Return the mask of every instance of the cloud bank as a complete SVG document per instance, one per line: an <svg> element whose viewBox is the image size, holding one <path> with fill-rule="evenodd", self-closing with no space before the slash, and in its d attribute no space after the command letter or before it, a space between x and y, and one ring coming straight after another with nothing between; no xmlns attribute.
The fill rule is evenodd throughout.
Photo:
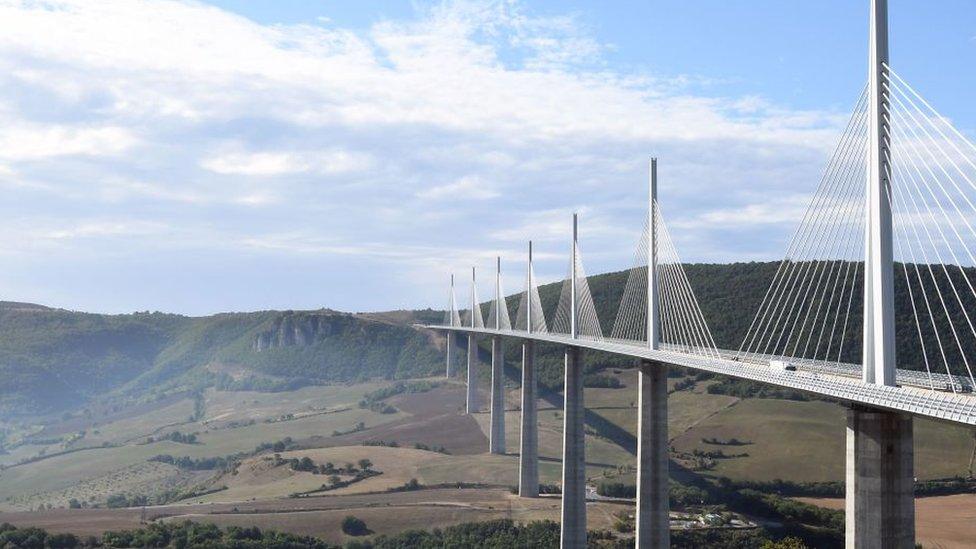
<svg viewBox="0 0 976 549"><path fill-rule="evenodd" d="M330 307L359 310L442 304L446 276L500 254L517 278L525 239L540 241L541 278L561 277L571 211L583 210L582 231L590 272L625 267L642 220L648 156L660 157L661 201L686 260L721 261L777 257L804 194L814 190L821 166L845 118L845 113L793 110L760 97L724 97L708 87L708 75L658 75L614 67L606 58L612 46L597 42L577 15L539 16L515 0L454 1L424 5L409 20L381 20L360 31L340 26L324 12L316 25L264 25L202 3L185 1L117 0L0 0L0 251L0 295L92 310L175 309L189 313L268 307Z"/></svg>

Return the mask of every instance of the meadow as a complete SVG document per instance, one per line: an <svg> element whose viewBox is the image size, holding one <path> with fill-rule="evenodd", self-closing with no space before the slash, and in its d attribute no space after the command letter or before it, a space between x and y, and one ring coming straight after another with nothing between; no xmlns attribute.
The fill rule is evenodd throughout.
<svg viewBox="0 0 976 549"><path fill-rule="evenodd" d="M144 518L128 509L104 509L112 495L156 495L180 490L194 495L148 508L148 520L202 520L221 525L254 525L319 536L334 542L345 541L337 523L350 512L365 520L375 534L500 518L520 520L559 519L558 496L527 500L512 496L509 489L518 483L519 390L509 383L506 396L506 455L487 455L489 413L463 414L464 392L462 384L431 377L420 392L392 392L379 408L359 405L369 393L395 385L392 381L305 387L294 391L273 392L208 390L130 414L122 413L88 428L82 438L53 422L40 432L62 432L68 443L20 446L4 457L6 465L0 473L0 520L36 523L53 530L79 528L97 532L139 523ZM845 430L844 407L832 402L731 397L708 392L713 379L696 380L680 373L669 380L669 431L672 449L672 477L681 482L710 477L744 481L826 482L843 480ZM636 413L636 370L623 368L604 371L619 382L620 388L589 388L585 390L587 476L591 487L606 481L634 484ZM916 443L919 479L966 476L974 445L972 433L940 422L916 421ZM540 482L558 485L561 476L562 416L560 394L547 392L539 399ZM196 471L150 460L160 454L196 459L235 456L228 466ZM345 485L330 488L334 476L295 468L293 464L305 459L318 468L329 463L341 469L367 459L372 473L363 479L345 470L334 477ZM590 528L612 528L618 514L632 508L627 503L591 502ZM285 440L289 444L255 453L255 447ZM96 509L64 509L72 498ZM174 432L195 437L192 443L171 440ZM701 459L708 453L725 452L726 458ZM98 519L80 526L86 513ZM34 461L14 466L10 463L32 457ZM29 513L23 511L51 506L55 509ZM942 500L928 497L926 506Z"/></svg>

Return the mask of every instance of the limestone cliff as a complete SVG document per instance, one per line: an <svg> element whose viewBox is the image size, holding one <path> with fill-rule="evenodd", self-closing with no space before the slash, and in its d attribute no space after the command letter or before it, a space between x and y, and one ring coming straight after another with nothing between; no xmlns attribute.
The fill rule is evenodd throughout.
<svg viewBox="0 0 976 549"><path fill-rule="evenodd" d="M280 314L273 320L270 328L255 335L252 345L253 350L259 352L269 349L293 346L306 346L326 338L335 332L335 325L337 320L348 320L352 315L333 312L302 312L298 313L287 311Z"/></svg>

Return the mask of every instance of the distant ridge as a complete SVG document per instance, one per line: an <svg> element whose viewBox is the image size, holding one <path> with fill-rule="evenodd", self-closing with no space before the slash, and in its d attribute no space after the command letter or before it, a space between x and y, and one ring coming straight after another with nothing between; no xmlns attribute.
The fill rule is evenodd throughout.
<svg viewBox="0 0 976 549"><path fill-rule="evenodd" d="M443 373L443 339L414 325L442 322L443 310L430 309L345 314L331 309L239 312L198 317L152 312L108 315L69 311L30 303L0 301L0 415L48 413L81 405L93 399L153 399L173 392L216 387L229 390L281 391L309 384L342 383L373 378L394 379ZM736 350L779 265L776 261L723 264L685 264L685 269L718 347ZM619 271L588 277L600 324L612 327L628 273ZM560 350L540 344L537 354L538 382L544 387L554 391L562 386L563 357ZM901 321L897 341L900 368L923 369L915 334L902 332L911 325ZM629 367L631 362L595 353L584 354L587 374L606 367ZM852 321L843 360L857 362L860 352L860 321ZM911 303L902 281L895 280L896 317L911 318ZM559 298L561 281L539 287L543 309L551 314ZM518 383L519 345L506 345L506 376ZM482 376L487 376L488 342L482 341ZM519 294L512 294L507 299L511 313L518 305ZM976 279L976 268L965 267L968 278ZM464 360L458 359L459 371L464 371ZM481 304L487 315L487 301Z"/></svg>
<svg viewBox="0 0 976 549"><path fill-rule="evenodd" d="M8 301L0 301L0 310L19 310L23 311L36 310L52 310L52 308L43 305L32 303Z"/></svg>

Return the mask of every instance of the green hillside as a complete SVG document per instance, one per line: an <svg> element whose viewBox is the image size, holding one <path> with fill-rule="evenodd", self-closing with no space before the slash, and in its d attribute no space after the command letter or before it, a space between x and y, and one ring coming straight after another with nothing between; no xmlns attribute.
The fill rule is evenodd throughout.
<svg viewBox="0 0 976 549"><path fill-rule="evenodd" d="M726 264L684 264L685 270L717 346L726 349L738 349L780 265L774 261ZM947 272L933 266L931 275L927 266L919 266L926 289L933 303L931 313L942 337L947 360L953 366L953 374L966 374L962 352L969 358L976 352L976 341L969 334L965 313L955 302L953 294L945 297L946 309L941 308L932 278L936 278L943 292L947 292L949 278L958 290L966 311L976 310L976 302L968 292L967 284L976 284L976 268L950 267ZM901 264L895 264L896 344L899 368L924 370L925 365L914 322L912 307ZM591 276L588 281L602 328L605 335L611 330L626 281L628 271ZM855 291L851 300L853 304L841 360L860 363L861 349L861 291ZM545 311L550 315L559 299L560 283L540 287L540 297ZM937 360L933 350L939 347L934 334L931 329L923 333L925 347L929 350L930 361ZM954 340L945 335L952 333L949 322L957 328L962 353ZM517 299L509 299L509 307L514 312L517 307ZM596 356L591 361L606 362L608 357ZM916 307L923 307L920 297L916 295ZM860 275L855 279L856 289L861 287ZM909 272L915 277L913 267L909 266ZM939 359L934 366L942 365Z"/></svg>
<svg viewBox="0 0 976 549"><path fill-rule="evenodd" d="M404 325L333 311L230 313L197 318L158 313L103 315L81 313L27 304L0 303L0 413L21 415L54 412L74 407L97 397L150 398L172 391L222 384L232 388L278 390L314 383L341 382L377 377L406 377L425 374L441 366L441 359L429 334ZM270 342L262 349L256 343L261 336Z"/></svg>
<svg viewBox="0 0 976 549"><path fill-rule="evenodd" d="M443 368L441 342L436 335L413 327L413 323L439 322L443 311L429 310L348 315L330 310L229 313L197 318L156 312L121 315L87 314L22 303L0 302L0 414L51 412L70 408L96 397L145 398L174 391L214 385L231 389L284 390L308 384L356 381L375 377L398 378L431 374ZM684 266L718 346L737 349L777 269L777 262L725 264L689 264ZM912 310L903 278L895 277L899 367L920 369L924 367L912 319ZM610 332L628 273L623 271L592 276L589 282L603 331ZM538 346L539 382L546 388L557 390L562 384L562 350L554 346ZM860 306L855 306L843 358L856 362L860 353ZM601 368L630 366L631 359L586 352L585 366L590 374ZM540 296L547 315L554 314L561 282L540 287ZM506 353L508 377L517 381L520 348L509 343ZM949 309L948 315L959 327L965 322L962 310ZM488 341L481 341L483 376L487 376ZM519 295L507 299L512 316L516 315ZM949 349L948 359L959 364L958 350ZM936 321L945 327L945 313L935 310ZM457 353L459 372L464 370L464 353ZM961 288L966 282L959 274L955 283ZM966 341L967 353L976 342ZM976 309L976 303L966 303L968 309ZM856 293L852 303L861 303ZM935 349L935 340L925 343ZM967 267L966 276L976 274Z"/></svg>

